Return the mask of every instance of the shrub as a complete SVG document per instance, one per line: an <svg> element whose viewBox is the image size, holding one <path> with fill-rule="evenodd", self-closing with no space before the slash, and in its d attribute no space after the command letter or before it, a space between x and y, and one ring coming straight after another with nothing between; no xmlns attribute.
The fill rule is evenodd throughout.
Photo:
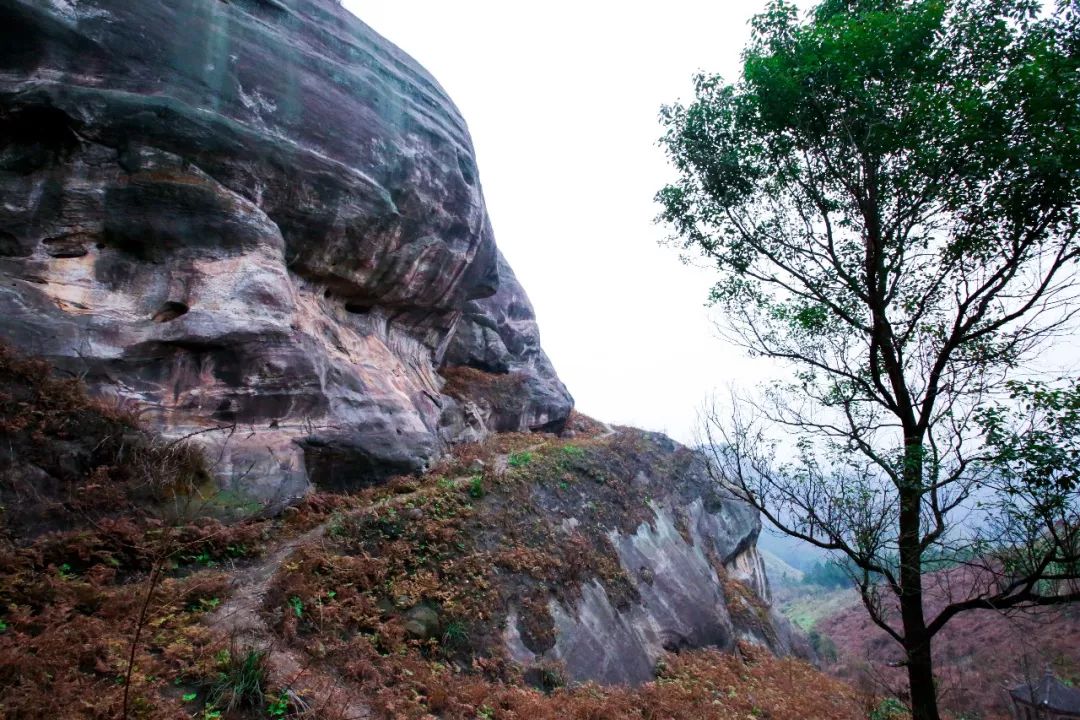
<svg viewBox="0 0 1080 720"><path fill-rule="evenodd" d="M468 488L468 492L471 497L477 499L484 497L485 493L482 476L477 475L470 478Z"/></svg>
<svg viewBox="0 0 1080 720"><path fill-rule="evenodd" d="M511 467L518 468L526 466L533 460L533 453L526 451L517 453L511 454L508 459L508 465Z"/></svg>
<svg viewBox="0 0 1080 720"><path fill-rule="evenodd" d="M228 650L224 650L219 653L219 673L210 687L207 698L208 707L229 711L244 708L262 708L266 702L267 666L267 652L256 648L240 649L234 641Z"/></svg>

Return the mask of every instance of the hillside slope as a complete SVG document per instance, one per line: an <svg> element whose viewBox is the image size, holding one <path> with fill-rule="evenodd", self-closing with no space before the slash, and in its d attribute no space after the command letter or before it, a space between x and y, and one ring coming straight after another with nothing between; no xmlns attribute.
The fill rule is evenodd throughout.
<svg viewBox="0 0 1080 720"><path fill-rule="evenodd" d="M979 610L956 615L934 640L935 670L941 692L941 707L958 717L1003 720L1012 717L1003 690L1025 682L1037 681L1048 667L1067 682L1080 683L1080 607L1068 607L1031 614L1008 614ZM904 695L906 676L899 663L903 656L901 648L872 622L852 589L825 593L811 588L803 590L809 597L788 599L785 610L796 623L800 616L805 617L804 629L815 631L835 648L836 655L826 654L824 669L872 693ZM927 609L932 612L941 605L943 588L964 588L962 570L940 572L928 580Z"/></svg>
<svg viewBox="0 0 1080 720"><path fill-rule="evenodd" d="M481 445L463 445L426 477L405 476L355 494L315 493L282 516L224 524L205 515L219 501L208 495L206 462L199 453L141 430L134 417L88 399L77 381L51 378L47 365L0 352L0 396L5 414L0 479L0 718L117 718L152 718L227 717L236 720L283 716L415 718L724 718L741 715L855 720L861 716L867 699L795 658L776 658L766 646L785 652L783 626L772 621L752 559L758 520L695 479L698 457L661 436L572 417L575 438L538 434L499 434ZM57 470L74 447L96 448L97 454ZM53 480L23 492L33 469L48 470ZM637 687L595 685L591 680L635 680ZM701 592L712 593L713 606L698 603ZM687 572L698 562L703 576Z"/></svg>

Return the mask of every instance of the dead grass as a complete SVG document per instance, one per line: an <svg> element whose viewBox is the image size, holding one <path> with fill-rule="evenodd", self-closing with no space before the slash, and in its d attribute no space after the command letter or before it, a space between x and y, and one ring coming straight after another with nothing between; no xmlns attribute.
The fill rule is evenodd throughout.
<svg viewBox="0 0 1080 720"><path fill-rule="evenodd" d="M457 447L428 477L403 477L353 495L313 495L281 518L228 525L209 519L178 519L153 511L157 503L205 477L200 457L141 431L134 415L96 404L75 381L54 379L46 366L0 350L0 436L9 448L0 468L0 488L7 511L0 527L0 718L121 718L131 654L129 717L158 719L211 717L209 700L238 697L229 684L250 688L221 718L252 720L270 712L258 704L278 697L283 688L254 681L235 644L205 621L229 597L237 563L247 563L286 539L325 525L327 538L302 542L270 583L262 613L282 641L369 697L377 715L387 718L662 720L670 718L809 718L843 720L865 717L862 696L804 664L747 647L736 657L703 650L665 658L656 681L639 688L562 687L561 669L548 663L529 670L529 679L503 655L502 633L512 604L522 619L520 630L527 644L540 651L554 643L554 625L546 610L552 598L571 605L581 584L597 578L619 607L636 597L606 537L610 529L629 531L651 520L650 493L685 470L692 458L643 433L608 435L605 427L580 415L571 418L574 440L529 434L502 434L481 445Z"/></svg>
<svg viewBox="0 0 1080 720"><path fill-rule="evenodd" d="M492 373L466 366L453 366L443 368L439 372L446 381L442 393L461 400L483 400L489 402L493 407L506 408L525 403L522 391L526 377L523 373Z"/></svg>
<svg viewBox="0 0 1080 720"><path fill-rule="evenodd" d="M92 400L78 380L54 378L47 363L21 357L0 343L0 526L21 537L30 537L52 530L70 529L73 525L88 526L100 518L139 516L168 499L190 491L207 481L208 475L200 451L183 442L163 442L140 428L135 415L127 410Z"/></svg>

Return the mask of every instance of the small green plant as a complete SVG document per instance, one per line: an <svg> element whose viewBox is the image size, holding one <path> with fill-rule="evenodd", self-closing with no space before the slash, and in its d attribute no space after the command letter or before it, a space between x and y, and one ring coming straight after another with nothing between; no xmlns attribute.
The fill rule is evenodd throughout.
<svg viewBox="0 0 1080 720"><path fill-rule="evenodd" d="M449 647L460 647L467 643L469 639L467 628L463 622L459 621L452 621L446 625L442 638L443 644Z"/></svg>
<svg viewBox="0 0 1080 720"><path fill-rule="evenodd" d="M70 564L66 563L62 563L57 569L58 574L62 579L67 580L72 579L75 575Z"/></svg>
<svg viewBox="0 0 1080 720"><path fill-rule="evenodd" d="M198 698L198 693L194 692L184 693L182 696L182 701L185 703L189 703L194 701Z"/></svg>
<svg viewBox="0 0 1080 720"><path fill-rule="evenodd" d="M898 720L906 715L907 709L902 702L895 698L885 698L871 712L868 720Z"/></svg>
<svg viewBox="0 0 1080 720"><path fill-rule="evenodd" d="M584 456L585 450L579 446L571 445L564 445L561 450L564 456L568 458L580 458Z"/></svg>
<svg viewBox="0 0 1080 720"><path fill-rule="evenodd" d="M289 710L288 698L286 693L282 692L277 697L272 699L267 706L266 713L272 718L285 717Z"/></svg>
<svg viewBox="0 0 1080 720"><path fill-rule="evenodd" d="M508 459L508 463L510 467L518 468L526 466L532 461L533 457L532 453L527 451L511 454Z"/></svg>
<svg viewBox="0 0 1080 720"><path fill-rule="evenodd" d="M455 488L455 484L453 480L449 478L444 477L440 477L437 481L437 485L440 489L445 490L452 490Z"/></svg>
<svg viewBox="0 0 1080 720"><path fill-rule="evenodd" d="M208 611L217 608L221 603L221 599L217 597L213 597L209 598L199 598L199 608Z"/></svg>
<svg viewBox="0 0 1080 720"><path fill-rule="evenodd" d="M204 550L197 555L191 558L194 562L207 567L215 566L216 564L209 552Z"/></svg>
<svg viewBox="0 0 1080 720"><path fill-rule="evenodd" d="M472 498L477 499L482 498L485 494L485 490L483 484L483 480L482 476L477 475L470 478L468 488L468 493Z"/></svg>
<svg viewBox="0 0 1080 720"><path fill-rule="evenodd" d="M2 633L6 631L8 626L6 622L2 620L0 620L0 633Z"/></svg>
<svg viewBox="0 0 1080 720"><path fill-rule="evenodd" d="M334 511L327 522L327 528L326 532L329 537L336 539L342 538L345 534L344 517L340 511Z"/></svg>
<svg viewBox="0 0 1080 720"><path fill-rule="evenodd" d="M240 708L261 708L265 703L266 665L267 655L265 651L253 648L238 652L234 645L232 650L221 651L218 655L218 674L208 692L207 707L229 711Z"/></svg>
<svg viewBox="0 0 1080 720"><path fill-rule="evenodd" d="M485 705L478 710L478 718L482 718L484 720L489 720L494 717L495 713L494 709L489 706Z"/></svg>
<svg viewBox="0 0 1080 720"><path fill-rule="evenodd" d="M297 596L291 596L288 600L288 604L292 609L297 618L303 618L304 605L303 601Z"/></svg>

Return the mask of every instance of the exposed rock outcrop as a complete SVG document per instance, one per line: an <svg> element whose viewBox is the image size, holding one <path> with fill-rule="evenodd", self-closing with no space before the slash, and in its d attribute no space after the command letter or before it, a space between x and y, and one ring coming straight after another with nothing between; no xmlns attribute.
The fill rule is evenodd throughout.
<svg viewBox="0 0 1080 720"><path fill-rule="evenodd" d="M763 645L783 655L804 648L794 647L790 629L771 609L767 579L755 545L762 525L757 512L711 478L703 457L658 434L623 429L609 445L588 445L578 465L586 475L599 474L601 486L581 484L576 509L568 507L558 494L537 487L546 522L560 521L565 535L602 533L618 561L619 582L629 582L628 589L599 576L580 585L569 601L553 596L546 607L553 621L553 642L539 645L529 638L527 611L512 610L504 638L512 658L526 666L560 663L571 680L637 684L654 678L656 663L665 652L712 646L730 651L740 639ZM600 505L617 507L597 513ZM611 497L611 485L622 498ZM626 482L617 477L629 473Z"/></svg>
<svg viewBox="0 0 1080 720"><path fill-rule="evenodd" d="M494 246L466 124L441 88L420 66L331 0L193 0L179 4L170 0L4 0L0 5L0 327L0 335L23 350L84 377L93 390L143 408L154 425L172 437L198 433L226 488L277 506L315 486L352 487L425 467L445 446L498 428L559 428L573 404L540 348L529 302ZM511 408L473 405L468 424L461 409L469 402L445 397L436 369L444 364L476 367L522 379Z"/></svg>
<svg viewBox="0 0 1080 720"><path fill-rule="evenodd" d="M500 284L497 292L490 297L471 301L466 304L463 316L451 340L444 359L445 373L462 382L448 389L458 402L446 405L443 421L451 437L460 437L466 432L480 440L484 430L502 432L537 430L561 432L573 406L573 401L540 344L539 330L531 303L505 258L499 252L497 263ZM471 368L484 374L454 372L461 368ZM489 392L495 384L500 386L500 393Z"/></svg>

